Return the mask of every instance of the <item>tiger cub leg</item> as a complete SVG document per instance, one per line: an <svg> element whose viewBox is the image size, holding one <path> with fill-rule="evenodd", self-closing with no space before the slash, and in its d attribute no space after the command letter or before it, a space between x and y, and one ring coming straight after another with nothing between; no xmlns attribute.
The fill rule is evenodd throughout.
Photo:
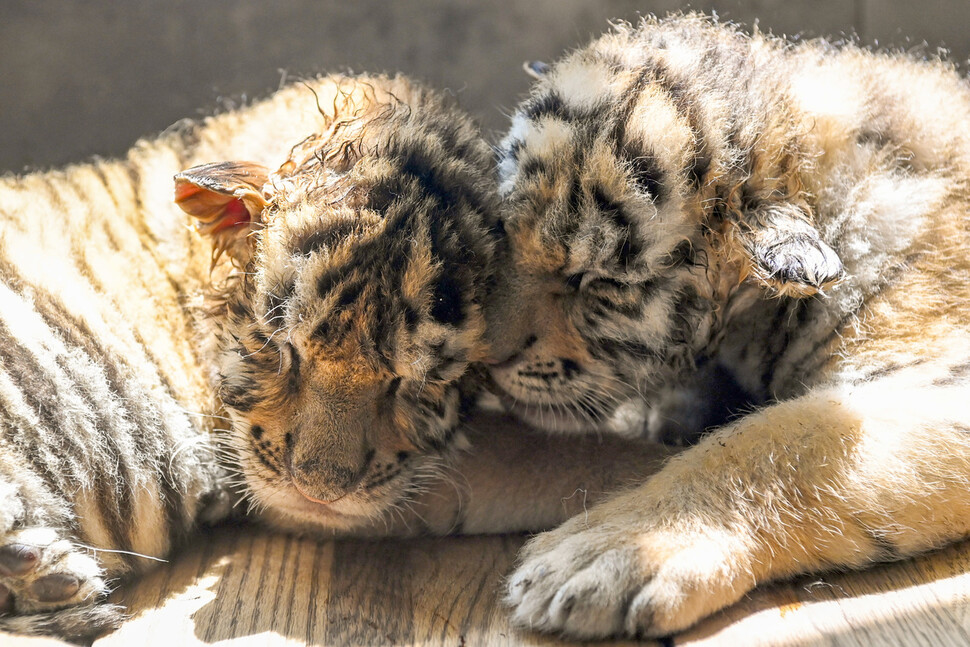
<svg viewBox="0 0 970 647"><path fill-rule="evenodd" d="M819 389L797 399L770 406L720 430L668 462L663 469L640 486L620 494L554 530L537 536L524 547L518 567L507 583L507 599L520 626L585 638L615 635L664 635L686 628L703 617L734 602L761 581L835 567L862 567L872 562L905 557L963 537L970 531L970 402L964 387L918 377Z"/></svg>
<svg viewBox="0 0 970 647"><path fill-rule="evenodd" d="M71 532L66 529L65 512L40 483L28 483L19 486L0 475L0 630L24 634L54 635L75 639L88 638L116 625L123 619L122 608L105 602L108 589L103 566L90 550L77 545Z"/></svg>

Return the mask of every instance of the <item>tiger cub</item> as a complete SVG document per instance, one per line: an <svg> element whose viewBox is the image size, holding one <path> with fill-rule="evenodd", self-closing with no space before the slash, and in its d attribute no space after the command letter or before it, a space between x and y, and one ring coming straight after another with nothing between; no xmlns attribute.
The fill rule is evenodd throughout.
<svg viewBox="0 0 970 647"><path fill-rule="evenodd" d="M444 97L403 78L330 76L286 88L268 100L197 123L183 122L157 139L138 143L122 161L100 161L0 181L0 630L84 639L120 622L123 610L104 601L113 580L152 566L200 523L224 518L234 502L277 527L330 534L397 534L484 532L550 527L564 518L563 499L582 486L593 496L621 482L599 467L623 459L629 475L651 470L651 453L632 455L627 447L558 446L521 434L508 420L483 418L458 428L466 368L484 356L482 305L501 231L497 224L492 152L468 117Z"/></svg>
<svg viewBox="0 0 970 647"><path fill-rule="evenodd" d="M801 573L902 558L959 539L970 532L970 148L970 87L948 64L815 41L792 43L689 15L622 25L550 66L532 65L540 79L515 113L501 148L500 177L511 250L494 296L492 378L511 411L533 424L562 431L610 431L633 436L669 433L660 410L687 425L682 433L698 436L709 414L693 415L696 406L740 412L635 488L527 544L506 592L518 624L580 638L670 634L735 601L760 582Z"/></svg>

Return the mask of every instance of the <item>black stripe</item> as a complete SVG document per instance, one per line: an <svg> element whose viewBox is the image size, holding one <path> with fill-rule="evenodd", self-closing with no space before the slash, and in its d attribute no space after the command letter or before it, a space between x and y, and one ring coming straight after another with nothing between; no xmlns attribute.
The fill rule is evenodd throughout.
<svg viewBox="0 0 970 647"><path fill-rule="evenodd" d="M116 436L123 435L131 439L135 445L132 464L125 460L118 460L116 464L99 466L104 470L117 469L121 486L115 491L103 493L101 510L110 515L109 526L117 546L131 548L129 520L136 518L133 487L136 480L133 470L144 469L153 470L154 459L173 451L163 426L159 426L157 414L153 407L144 405L151 401L147 393L122 375L125 365L124 359L107 350L97 339L86 323L65 309L62 304L48 295L41 293L35 302L41 315L50 327L60 332L66 343L81 350L99 366L108 389L120 398L118 404L129 426L125 428L109 428L108 421L99 414L105 403L99 403L86 384L79 380L74 383L81 391L92 410L102 420L97 426L100 433L99 439L108 446L108 455L121 459L122 455ZM167 395L174 402L178 401L171 385L159 370L159 365L142 340L136 339L142 350L146 352ZM172 510L167 508L169 528L177 528L186 524L181 513L171 516ZM178 489L169 491L164 505L181 507ZM69 374L70 367L64 367ZM122 532L128 542L122 539Z"/></svg>
<svg viewBox="0 0 970 647"><path fill-rule="evenodd" d="M900 559L903 555L899 547L891 538L888 530L872 528L857 519L856 522L873 544L874 554L868 557L873 561L894 561Z"/></svg>
<svg viewBox="0 0 970 647"><path fill-rule="evenodd" d="M524 163L520 165L518 175L524 180L532 179L540 175L548 174L548 169L545 161L537 157L529 157Z"/></svg>
<svg viewBox="0 0 970 647"><path fill-rule="evenodd" d="M907 362L891 362L878 368L868 370L858 382L870 381L891 376L899 372L925 363L924 359L919 359ZM935 380L932 385L939 386Z"/></svg>
<svg viewBox="0 0 970 647"><path fill-rule="evenodd" d="M438 322L451 326L459 326L464 322L465 316L463 309L463 286L449 272L442 272L434 286L430 312L431 316Z"/></svg>
<svg viewBox="0 0 970 647"><path fill-rule="evenodd" d="M41 455L36 449L36 443L34 438L27 438L24 432L28 430L40 431L42 436L46 437L52 431L47 429L38 430L36 424L18 415L13 414L7 407L0 406L0 431L3 435L3 439L10 443L2 445L4 458L16 462L18 466L29 465L32 473L40 477L44 482L50 496L64 496L64 471L55 453L55 464L51 465L40 461ZM20 460L14 455L15 451L20 456ZM0 460L0 469L5 461ZM11 476L11 483L16 480Z"/></svg>
<svg viewBox="0 0 970 647"><path fill-rule="evenodd" d="M317 295L322 299L326 299L334 289L345 277L347 272L346 268L330 267L318 276L316 281Z"/></svg>
<svg viewBox="0 0 970 647"><path fill-rule="evenodd" d="M405 304L402 308L405 325L409 333L414 333L420 320L420 313L412 304Z"/></svg>
<svg viewBox="0 0 970 647"><path fill-rule="evenodd" d="M634 184L650 196L657 205L664 202L668 195L665 185L665 175L659 163L657 156L651 152L634 147L633 142L626 142L623 146L620 153L621 157L628 162L630 170L630 177Z"/></svg>
<svg viewBox="0 0 970 647"><path fill-rule="evenodd" d="M90 457L90 448L64 428L64 418L60 412L66 408L62 406L60 394L54 389L48 375L42 374L31 353L14 339L5 324L0 320L0 362L13 382L18 388L27 407L33 411L41 425L28 424L16 434L16 439L31 449L27 455L39 456L41 447L50 450L49 456L58 463L54 465L38 464L39 468L50 471L55 478L57 492L66 497L73 491L78 477L77 470L68 469L68 465L74 464L77 457ZM75 419L83 412L77 412L70 418Z"/></svg>
<svg viewBox="0 0 970 647"><path fill-rule="evenodd" d="M594 338L590 340L591 351L598 360L603 358L595 351L601 351L605 353L612 359L623 359L631 356L638 359L663 360L664 352L636 341L605 338Z"/></svg>
<svg viewBox="0 0 970 647"><path fill-rule="evenodd" d="M698 324L705 312L705 301L701 298L693 287L685 286L678 294L672 311L669 337L674 344L689 345L694 339Z"/></svg>
<svg viewBox="0 0 970 647"><path fill-rule="evenodd" d="M425 438L423 444L431 450L439 454L444 453L452 443L457 436L459 425L456 424L444 430L444 432L441 437L433 437Z"/></svg>
<svg viewBox="0 0 970 647"><path fill-rule="evenodd" d="M449 210L454 205L466 204L478 213L484 213L488 211L485 206L485 201L475 188L470 180L455 172L454 166L462 166L461 161L447 157L443 159L440 154L435 155L412 144L409 148L397 152L397 164L400 174L411 177L417 184L411 187L404 183L402 192L409 195L435 198L443 210Z"/></svg>
<svg viewBox="0 0 970 647"><path fill-rule="evenodd" d="M402 469L398 468L398 469L377 476L371 481L365 484L364 489L369 490L379 487L389 482L401 474Z"/></svg>
<svg viewBox="0 0 970 647"><path fill-rule="evenodd" d="M670 96L678 113L687 123L692 133L692 140L695 146L689 165L685 170L685 174L695 189L699 188L712 162L712 157L709 144L704 136L703 130L696 107L696 103L690 95L687 82L674 78L668 66L656 59L653 64L656 83Z"/></svg>
<svg viewBox="0 0 970 647"><path fill-rule="evenodd" d="M948 373L947 377L935 379L932 383L933 386L950 386L965 383L970 377L970 360L968 360L948 367Z"/></svg>
<svg viewBox="0 0 970 647"><path fill-rule="evenodd" d="M241 413L248 413L265 399L261 395L258 383L248 376L238 375L228 377L220 374L220 384L218 390L218 394L221 401L225 406Z"/></svg>
<svg viewBox="0 0 970 647"><path fill-rule="evenodd" d="M360 296L364 288L363 282L349 282L344 284L339 294L335 303L335 307L339 309L344 309L356 302Z"/></svg>
<svg viewBox="0 0 970 647"><path fill-rule="evenodd" d="M762 351L763 365L760 383L766 388L770 387L774 380L776 371L782 362L782 356L790 341L791 331L788 326L792 313L792 304L798 302L794 301L780 302L776 304L770 323L765 330L768 335L767 339L759 342L758 346Z"/></svg>
<svg viewBox="0 0 970 647"><path fill-rule="evenodd" d="M141 172L132 164L127 162L124 166L131 182L132 193L135 204L136 211L140 214L146 213L146 209L140 192L141 188ZM137 216L129 219L138 233L143 245L146 239L152 243L149 247L154 250L158 248L158 242L157 238L154 234L147 226L143 217ZM160 262L159 267L165 267Z"/></svg>
<svg viewBox="0 0 970 647"><path fill-rule="evenodd" d="M662 203L666 197L663 182L664 178L655 155L648 151L639 149L626 139L626 127L638 103L641 94L655 72L650 66L643 66L635 80L627 90L627 99L620 108L610 136L617 156L627 161L631 169L631 178L637 186L650 195L657 204Z"/></svg>
<svg viewBox="0 0 970 647"><path fill-rule="evenodd" d="M385 178L377 182L368 192L365 205L369 209L383 215L387 212L399 197L400 188L398 178Z"/></svg>
<svg viewBox="0 0 970 647"><path fill-rule="evenodd" d="M282 475L284 470L275 462L279 460L279 452L272 447L267 441L260 442L251 442L250 447L253 454L263 466L275 475Z"/></svg>
<svg viewBox="0 0 970 647"><path fill-rule="evenodd" d="M323 222L316 224L312 230L304 231L294 236L288 245L288 249L291 253L306 256L310 255L322 249L330 249L348 240L352 240L361 234L361 228L359 223L349 219L340 219L329 222Z"/></svg>
<svg viewBox="0 0 970 647"><path fill-rule="evenodd" d="M619 109L610 138L614 145L618 154L626 142L626 126L638 102L643 89L649 81L650 70L645 67L638 72L637 77L631 85L626 91L627 98Z"/></svg>
<svg viewBox="0 0 970 647"><path fill-rule="evenodd" d="M79 380L72 380L78 396L84 401L95 420L94 424L100 451L89 453L87 459L97 476L93 481L99 514L109 535L112 547L123 550L131 550L130 532L134 509L132 485L135 481L128 462L122 459L122 450L115 438L122 430L111 426L103 411L106 403L99 401L97 396L86 382ZM57 357L57 364L67 375L72 372L63 357ZM100 460L101 456L117 458L115 463L110 460ZM132 557L121 554L119 558L128 562ZM133 434L125 433L127 437Z"/></svg>
<svg viewBox="0 0 970 647"><path fill-rule="evenodd" d="M607 196L602 186L596 186L592 192L593 201L601 214L610 220L618 227L622 229L632 229L634 225L633 221L628 217L622 204Z"/></svg>
<svg viewBox="0 0 970 647"><path fill-rule="evenodd" d="M593 198L597 208L602 215L611 221L619 228L624 231L620 242L615 251L615 257L620 267L627 268L642 254L642 248L636 241L638 230L633 221L627 214L623 205L607 197L601 187L596 187L593 192Z"/></svg>
<svg viewBox="0 0 970 647"><path fill-rule="evenodd" d="M549 91L546 95L529 100L523 110L526 117L531 120L537 120L545 116L551 115L561 118L568 118L568 112L561 96L557 91Z"/></svg>
<svg viewBox="0 0 970 647"><path fill-rule="evenodd" d="M667 268L673 269L685 265L693 266L697 264L696 254L694 246L690 240L685 239L679 243L669 254L665 264Z"/></svg>
<svg viewBox="0 0 970 647"><path fill-rule="evenodd" d="M154 373L172 402L179 402L182 400L177 393L174 386L169 377L162 369L162 364L158 359L151 347L144 339L138 331L133 329L132 332L135 342L145 355L149 362L155 369ZM188 344L191 354L196 366L203 366L204 364L199 356L197 347L193 344ZM124 361L122 357L117 357L116 360L120 362Z"/></svg>

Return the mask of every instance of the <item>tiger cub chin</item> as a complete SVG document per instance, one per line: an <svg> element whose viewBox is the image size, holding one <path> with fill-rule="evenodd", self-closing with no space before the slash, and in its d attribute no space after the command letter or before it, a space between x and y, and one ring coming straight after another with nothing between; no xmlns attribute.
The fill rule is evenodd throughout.
<svg viewBox="0 0 970 647"><path fill-rule="evenodd" d="M510 250L491 300L492 378L511 411L533 424L556 430L697 436L712 421L722 425L637 487L529 543L508 586L508 600L519 625L581 638L670 634L739 599L759 582L801 573L901 558L962 538L970 529L970 181L970 86L947 64L816 41L793 43L690 15L621 26L551 66L531 65L540 80L515 113L499 154Z"/></svg>
<svg viewBox="0 0 970 647"><path fill-rule="evenodd" d="M331 76L289 87L265 101L197 123L183 122L155 140L139 142L123 160L75 165L62 170L0 180L0 630L84 639L118 623L123 611L104 599L114 580L155 563L200 522L220 519L235 500L275 526L323 532L404 534L548 527L563 517L561 500L576 488L548 461L545 481L528 472L510 480L502 467L521 464L514 452L541 453L541 439L516 444L504 421L476 422L471 431L510 442L477 451L458 476L467 492L434 475L466 440L458 425L465 369L484 355L482 303L500 230L496 225L492 152L469 119L441 96L403 78ZM594 487L611 481L579 461L573 475Z"/></svg>

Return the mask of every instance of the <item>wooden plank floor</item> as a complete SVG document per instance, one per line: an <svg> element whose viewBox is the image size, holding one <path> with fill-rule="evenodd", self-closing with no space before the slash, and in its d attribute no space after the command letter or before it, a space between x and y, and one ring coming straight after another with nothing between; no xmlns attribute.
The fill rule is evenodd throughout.
<svg viewBox="0 0 970 647"><path fill-rule="evenodd" d="M96 647L170 647L174 645L268 646L304 644L334 646L387 645L429 646L520 645L551 646L566 643L510 629L497 597L501 579L510 569L523 537L472 537L394 541L339 541L315 542L248 527L221 528L191 544L172 561L116 594L135 614L119 630L95 642ZM970 646L970 541L919 558L882 566L866 572L807 577L792 582L762 587L737 604L675 639L675 645L836 645L843 646L901 645ZM32 647L61 644L55 641L0 636L3 647Z"/></svg>

